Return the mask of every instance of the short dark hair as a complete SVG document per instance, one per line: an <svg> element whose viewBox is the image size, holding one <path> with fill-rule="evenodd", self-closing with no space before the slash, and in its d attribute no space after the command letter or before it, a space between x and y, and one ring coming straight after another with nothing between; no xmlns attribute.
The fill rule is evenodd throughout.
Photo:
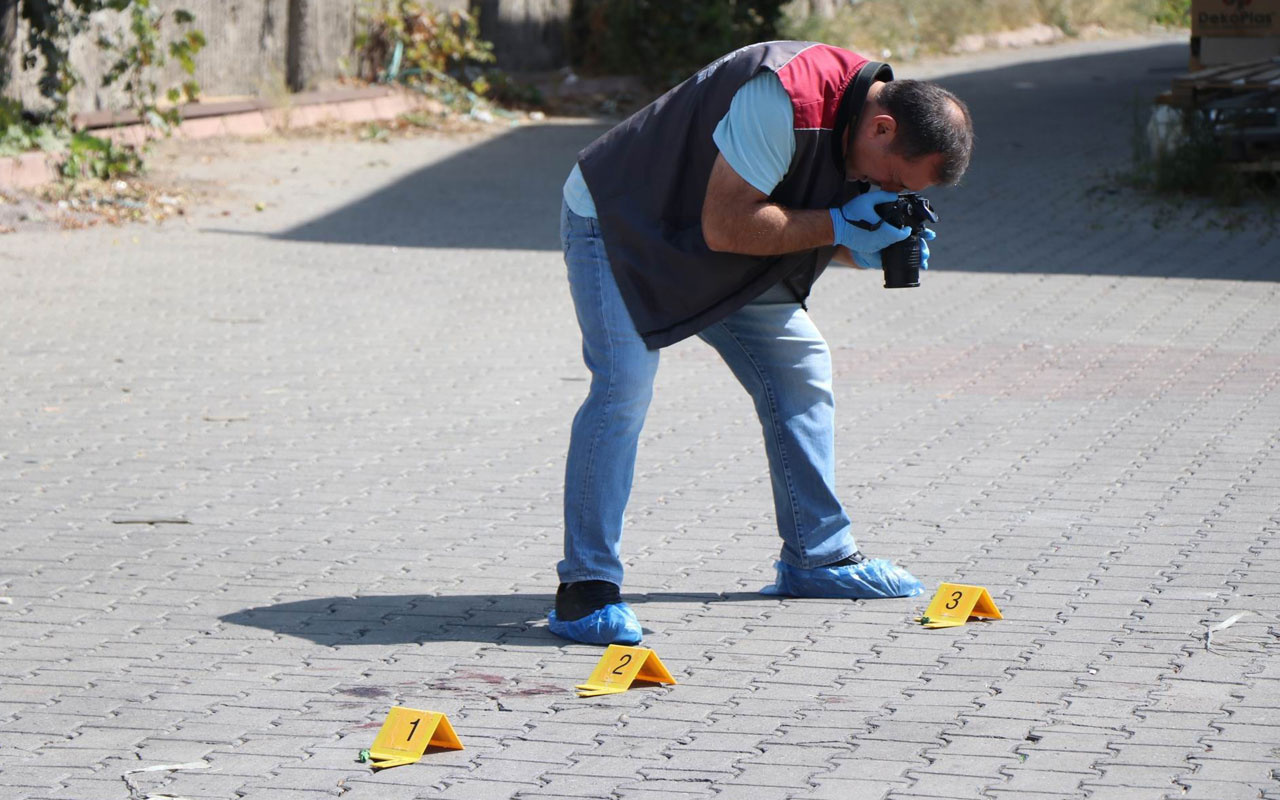
<svg viewBox="0 0 1280 800"><path fill-rule="evenodd" d="M937 176L938 183L947 185L956 183L968 167L973 147L973 127L968 107L951 92L932 82L905 79L888 81L875 99L898 124L892 150L910 160L942 154Z"/></svg>

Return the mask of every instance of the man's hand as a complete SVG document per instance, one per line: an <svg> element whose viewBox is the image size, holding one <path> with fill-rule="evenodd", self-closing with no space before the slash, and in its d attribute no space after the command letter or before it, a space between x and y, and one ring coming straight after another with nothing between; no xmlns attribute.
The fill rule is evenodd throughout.
<svg viewBox="0 0 1280 800"><path fill-rule="evenodd" d="M929 250L928 241L932 240L936 237L936 233L932 229L924 228L920 233L921 269L926 271L928 268Z"/></svg>
<svg viewBox="0 0 1280 800"><path fill-rule="evenodd" d="M894 201L898 195L885 191L874 191L855 197L843 206L829 209L834 231L834 244L844 246L854 253L859 262L871 267L860 257L875 256L875 266L879 266L879 251L888 246L905 239L910 235L910 230L887 224L874 210L875 205Z"/></svg>
<svg viewBox="0 0 1280 800"><path fill-rule="evenodd" d="M854 254L846 248L837 245L833 254L831 263L838 266L855 267L861 268L854 257Z"/></svg>
<svg viewBox="0 0 1280 800"><path fill-rule="evenodd" d="M882 269L882 259L879 251L870 253L855 252L849 251L856 266L868 269ZM928 270L929 248L927 242L936 238L936 232L931 229L925 228L921 230L919 243L921 258L920 269Z"/></svg>

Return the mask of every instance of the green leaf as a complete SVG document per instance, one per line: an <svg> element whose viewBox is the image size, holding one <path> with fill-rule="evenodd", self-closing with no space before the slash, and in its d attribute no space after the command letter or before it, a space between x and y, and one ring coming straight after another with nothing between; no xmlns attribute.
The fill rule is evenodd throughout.
<svg viewBox="0 0 1280 800"><path fill-rule="evenodd" d="M23 125L19 124L10 124L0 138L9 154L21 152L31 149L31 138Z"/></svg>
<svg viewBox="0 0 1280 800"><path fill-rule="evenodd" d="M65 138L48 126L41 126L38 130L35 139L35 144L42 150L46 152L55 152L65 148Z"/></svg>
<svg viewBox="0 0 1280 800"><path fill-rule="evenodd" d="M83 131L78 131L73 134L69 144L71 152L76 153L101 152L107 150L110 145L109 140L95 136Z"/></svg>
<svg viewBox="0 0 1280 800"><path fill-rule="evenodd" d="M189 49L176 47L171 47L171 54L179 63L186 74L194 74L195 68L195 62Z"/></svg>

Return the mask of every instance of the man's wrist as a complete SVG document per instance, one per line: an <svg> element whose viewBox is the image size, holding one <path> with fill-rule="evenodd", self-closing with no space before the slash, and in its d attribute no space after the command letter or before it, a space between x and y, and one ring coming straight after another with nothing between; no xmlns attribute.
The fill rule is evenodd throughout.
<svg viewBox="0 0 1280 800"><path fill-rule="evenodd" d="M828 209L830 219L832 228L832 236L831 245L840 245L839 234L840 226L844 221L840 209L834 207Z"/></svg>

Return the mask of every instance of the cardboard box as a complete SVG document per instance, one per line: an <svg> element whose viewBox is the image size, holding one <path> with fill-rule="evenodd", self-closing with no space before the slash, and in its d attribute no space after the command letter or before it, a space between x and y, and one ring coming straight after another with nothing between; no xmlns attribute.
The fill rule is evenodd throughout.
<svg viewBox="0 0 1280 800"><path fill-rule="evenodd" d="M1280 36L1280 0L1191 0L1192 36L1235 37L1251 37Z"/></svg>
<svg viewBox="0 0 1280 800"><path fill-rule="evenodd" d="M1192 70L1209 67L1257 61L1280 57L1280 35L1271 37L1200 37L1193 40L1192 61Z"/></svg>

